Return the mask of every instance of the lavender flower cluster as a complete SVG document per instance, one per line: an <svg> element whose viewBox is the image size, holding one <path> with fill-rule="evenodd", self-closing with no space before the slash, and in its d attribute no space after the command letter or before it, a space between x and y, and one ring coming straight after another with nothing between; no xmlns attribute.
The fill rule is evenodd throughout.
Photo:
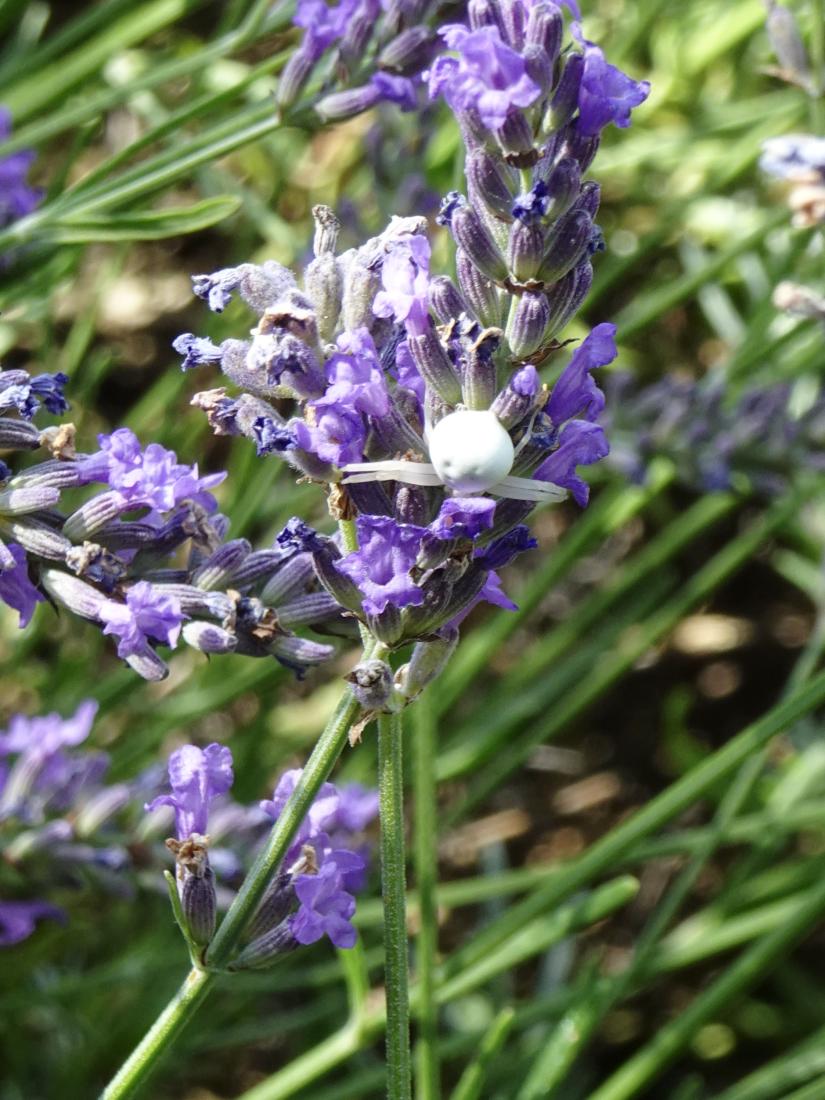
<svg viewBox="0 0 825 1100"><path fill-rule="evenodd" d="M440 217L455 241L458 283L430 271L430 247L424 218L393 218L385 232L358 248L337 254L338 223L330 209L316 206L314 254L301 279L272 260L195 276L194 292L216 312L224 311L235 292L258 317L249 340L212 341L187 332L174 341L185 369L215 363L242 393L232 396L224 386L195 396L216 434L246 435L261 455L280 454L302 475L329 485L332 514L355 523L357 549L325 537L295 518L278 539L283 548L310 552L323 588L388 646L445 637L480 598L511 606L498 587L497 570L534 543L524 522L534 503L572 496L583 505L589 492L576 467L603 459L609 447L597 419L605 403L591 372L615 358L614 325L598 324L573 355L550 393L536 370L559 346L556 336L579 310L592 281L591 256L602 244L594 219L599 205L599 184L583 179L609 121L623 127L649 90L606 62L602 51L572 26L576 48L563 53L564 16L556 3L482 0L470 4L470 26L445 26L440 33L452 54L436 57L429 74L430 92L445 97L458 117L467 150L468 196L449 194ZM284 399L292 403L292 416L281 413Z"/></svg>
<svg viewBox="0 0 825 1100"><path fill-rule="evenodd" d="M785 384L747 388L737 399L730 399L726 381L699 381L668 376L650 386L639 388L630 375L620 372L611 376L608 399L611 445L610 463L635 482L644 483L651 460L659 454L674 460L680 481L699 491L716 491L744 487L771 495L786 491L796 470L825 470L825 396L819 395L799 409L792 386Z"/></svg>
<svg viewBox="0 0 825 1100"><path fill-rule="evenodd" d="M327 936L336 947L354 947L357 936L351 921L355 911L355 893L364 888L368 849L354 844L353 837L362 833L378 812L378 793L353 785L340 789L325 782L309 810L246 931L246 938L229 964L233 970L267 966L287 952ZM174 807L176 836L166 842L176 861L176 879L184 933L198 952L207 947L215 931L218 899L209 850L211 839L208 831L211 803L227 794L233 782L231 750L214 742L203 749L188 744L172 754L169 763L169 778L172 794L159 795L145 807L151 812L163 806ZM261 818L268 823L277 820L301 775L300 769L282 774L271 799L260 803Z"/></svg>
<svg viewBox="0 0 825 1100"><path fill-rule="evenodd" d="M211 491L225 478L224 473L200 476L197 467L178 463L175 453L155 443L142 447L134 433L126 427L98 437L99 450L86 454L76 452L74 427L68 422L41 430L32 421L41 409L60 416L68 407L63 392L67 376L0 370L0 448L18 457L24 451L47 450L51 458L17 470L0 463L0 599L19 612L21 627L30 622L36 604L45 598L96 624L115 639L118 654L147 679L160 679L168 672L157 645L176 646L180 640L209 655L234 652L257 657L271 656L300 673L332 655L330 644L298 636L294 630L305 625L327 630L340 618L336 603L316 584L310 556L279 548L254 551L246 539L227 540L228 523ZM60 510L67 498L88 486L103 486L83 503L78 501ZM170 557L189 545L186 564L172 567Z"/></svg>
<svg viewBox="0 0 825 1100"><path fill-rule="evenodd" d="M145 868L160 864L153 840L169 822L160 807L174 807L177 838L165 842L176 856L179 888L188 936L201 947L211 938L217 909L226 907L301 774L297 769L283 774L271 799L249 808L228 798L233 776L230 750L214 743L203 750L188 744L172 754L168 765L172 795L157 793L161 786L154 767L131 783L107 783L108 755L85 747L98 707L87 699L68 720L54 714L33 718L15 715L0 738L0 946L10 946L29 936L40 918L66 920L64 909L36 895L92 887L130 896L138 883L157 881ZM338 946L352 946L356 937L350 921L366 875L369 847L360 839L377 812L377 793L353 784L338 788L326 783L306 817L280 872L262 903L236 966L265 965L281 952L328 936ZM266 950L258 941L263 934L272 948L274 930L279 950ZM151 813L142 825L136 816L143 807ZM217 891L213 864L224 885Z"/></svg>

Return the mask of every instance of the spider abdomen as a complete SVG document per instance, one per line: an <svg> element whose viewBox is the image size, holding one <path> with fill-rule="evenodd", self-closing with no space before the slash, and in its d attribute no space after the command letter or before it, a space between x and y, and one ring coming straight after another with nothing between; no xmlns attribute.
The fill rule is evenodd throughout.
<svg viewBox="0 0 825 1100"><path fill-rule="evenodd" d="M454 490L466 493L484 492L499 482L511 471L514 459L514 447L509 435L492 411L486 410L460 410L446 415L428 434L428 444L430 461L438 476L445 485Z"/></svg>

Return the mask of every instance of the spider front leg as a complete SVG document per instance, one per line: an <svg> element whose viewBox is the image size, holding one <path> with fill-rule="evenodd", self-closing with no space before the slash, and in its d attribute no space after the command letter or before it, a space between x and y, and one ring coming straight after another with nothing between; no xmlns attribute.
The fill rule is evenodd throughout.
<svg viewBox="0 0 825 1100"><path fill-rule="evenodd" d="M342 468L345 475L343 479L344 484L364 483L374 481L395 481L418 486L432 487L444 485L431 463L397 460L386 460L373 462L347 464Z"/></svg>

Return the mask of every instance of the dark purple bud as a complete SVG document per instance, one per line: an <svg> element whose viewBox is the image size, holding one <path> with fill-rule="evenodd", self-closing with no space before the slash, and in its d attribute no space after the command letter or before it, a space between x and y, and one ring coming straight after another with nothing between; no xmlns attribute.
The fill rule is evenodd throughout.
<svg viewBox="0 0 825 1100"><path fill-rule="evenodd" d="M541 90L543 94L548 93L553 85L555 73L554 65L542 47L537 45L527 45L524 50L525 70L528 76Z"/></svg>
<svg viewBox="0 0 825 1100"><path fill-rule="evenodd" d="M468 347L462 381L462 393L465 403L470 409L481 410L489 408L495 396L497 388L497 368L493 357L500 343L502 333L499 329L487 329Z"/></svg>
<svg viewBox="0 0 825 1100"><path fill-rule="evenodd" d="M395 606L388 603L379 614L366 616L367 626L371 633L381 642L389 646L394 646L403 636L403 625L401 611Z"/></svg>
<svg viewBox="0 0 825 1100"><path fill-rule="evenodd" d="M517 218L511 225L508 242L507 261L511 273L518 282L527 282L535 277L542 263L545 253L545 233L542 225L535 221L527 223Z"/></svg>
<svg viewBox="0 0 825 1100"><path fill-rule="evenodd" d="M474 204L480 204L501 220L510 221L513 199L511 190L498 162L486 150L478 149L469 155L465 168L470 198Z"/></svg>
<svg viewBox="0 0 825 1100"><path fill-rule="evenodd" d="M592 221L589 214L583 211L573 209L561 218L555 225L548 236L545 257L537 273L537 278L546 283L554 283L579 264L586 255L592 232Z"/></svg>
<svg viewBox="0 0 825 1100"><path fill-rule="evenodd" d="M567 156L561 158L548 175L546 185L549 202L548 212L555 218L562 216L582 194L581 171L576 160ZM583 203L583 206L594 218L598 207L598 199L596 203L596 209L591 210L592 200L589 196ZM584 184L585 189L592 185Z"/></svg>
<svg viewBox="0 0 825 1100"><path fill-rule="evenodd" d="M498 283L503 283L507 276L507 267L501 252L478 214L466 204L454 209L450 222L450 228L457 245L473 263L482 275Z"/></svg>
<svg viewBox="0 0 825 1100"><path fill-rule="evenodd" d="M467 198L458 191L454 190L447 193L441 201L438 214L436 216L436 223L443 226L451 226L453 216L456 210L467 205Z"/></svg>
<svg viewBox="0 0 825 1100"><path fill-rule="evenodd" d="M512 216L527 225L541 220L546 214L549 208L550 200L548 193L548 187L544 180L538 178L530 190L517 196L511 207Z"/></svg>
<svg viewBox="0 0 825 1100"><path fill-rule="evenodd" d="M574 52L569 55L565 64L560 78L544 120L543 128L548 131L561 129L571 120L578 106L579 91L584 67L584 59L582 55Z"/></svg>
<svg viewBox="0 0 825 1100"><path fill-rule="evenodd" d="M336 600L326 592L313 592L297 596L278 607L278 619L280 624L288 629L320 623L335 617L339 613L340 608Z"/></svg>
<svg viewBox="0 0 825 1100"><path fill-rule="evenodd" d="M594 159L600 143L599 134L589 135L579 132L574 124L570 124L566 129L564 147L567 154L575 158L578 163L582 173L586 171Z"/></svg>
<svg viewBox="0 0 825 1100"><path fill-rule="evenodd" d="M267 582L261 592L261 597L264 603L270 606L278 606L298 594L303 592L314 579L314 571L310 554L306 553L295 553L281 564L277 571Z"/></svg>
<svg viewBox="0 0 825 1100"><path fill-rule="evenodd" d="M264 968L271 965L286 954L297 948L299 944L292 932L288 920L284 920L281 924L251 942L235 955L229 965L230 970L240 970Z"/></svg>
<svg viewBox="0 0 825 1100"><path fill-rule="evenodd" d="M324 587L342 607L361 612L361 595L356 585L336 568L336 562L340 560L342 555L331 539L322 536L297 517L293 517L277 537L278 544L285 548L293 548L311 553L316 575Z"/></svg>
<svg viewBox="0 0 825 1100"><path fill-rule="evenodd" d="M393 673L391 668L386 662L379 660L365 660L356 665L345 678L350 683L352 693L358 702L364 709L374 711L385 711L390 708L394 695Z"/></svg>
<svg viewBox="0 0 825 1100"><path fill-rule="evenodd" d="M601 193L600 185L594 181L587 181L581 185L579 194L574 205L575 210L587 212L594 221L599 210Z"/></svg>
<svg viewBox="0 0 825 1100"><path fill-rule="evenodd" d="M471 307L473 312L482 324L492 327L499 326L501 319L501 300L496 285L479 271L466 252L459 248L456 253L456 269L461 292Z"/></svg>
<svg viewBox="0 0 825 1100"><path fill-rule="evenodd" d="M516 52L521 53L523 48L525 39L526 7L522 0L498 0L497 6L500 13L501 24L503 29L503 38Z"/></svg>
<svg viewBox="0 0 825 1100"><path fill-rule="evenodd" d="M413 649L410 661L399 670L397 681L398 691L409 701L414 700L431 682L437 678L446 666L458 643L459 633L455 627L444 627L438 634L416 643Z"/></svg>
<svg viewBox="0 0 825 1100"><path fill-rule="evenodd" d="M475 561L485 569L499 570L508 564L517 556L524 551L535 548L538 544L526 526L520 525L511 530L506 534L490 543L481 551L477 555Z"/></svg>
<svg viewBox="0 0 825 1100"><path fill-rule="evenodd" d="M502 126L495 131L497 142L504 153L508 163L518 168L529 168L537 162L539 155L535 147L535 139L533 131L525 115L521 112L511 112L506 118Z"/></svg>
<svg viewBox="0 0 825 1100"><path fill-rule="evenodd" d="M378 57L378 67L405 76L412 76L418 74L429 65L438 47L438 41L429 27L422 25L407 28L385 45Z"/></svg>
<svg viewBox="0 0 825 1100"><path fill-rule="evenodd" d="M492 411L501 423L508 431L517 426L535 407L537 395L540 389L540 380L535 367L529 363L513 375L508 384L497 396L491 407Z"/></svg>
<svg viewBox="0 0 825 1100"><path fill-rule="evenodd" d="M245 931L251 943L275 928L290 914L295 905L296 899L292 883L293 873L288 870L279 870L269 885L259 906Z"/></svg>
<svg viewBox="0 0 825 1100"><path fill-rule="evenodd" d="M559 9L554 5L543 3L538 3L531 6L525 31L525 42L528 47L538 47L543 53L552 70L560 51L563 35L563 20Z"/></svg>
<svg viewBox="0 0 825 1100"><path fill-rule="evenodd" d="M334 655L335 651L333 646L292 635L278 634L266 647L268 653L275 657L282 665L294 672L299 680L304 676L307 668L324 663Z"/></svg>
<svg viewBox="0 0 825 1100"><path fill-rule="evenodd" d="M439 323L443 325L457 318L463 313L469 313L469 307L450 278L446 276L439 276L429 281L428 289L428 301L431 309Z"/></svg>
<svg viewBox="0 0 825 1100"><path fill-rule="evenodd" d="M545 339L551 317L550 307L545 293L528 293L522 295L518 300L515 308L511 310L507 325L506 338L515 359L524 359L541 347Z"/></svg>
<svg viewBox="0 0 825 1100"><path fill-rule="evenodd" d="M18 450L26 449L33 450L40 446L40 432L33 424L22 420L0 417L0 445L3 449Z"/></svg>
<svg viewBox="0 0 825 1100"><path fill-rule="evenodd" d="M425 333L418 335L409 335L407 341L412 357L419 372L427 384L448 404L456 404L461 398L461 389L452 364L434 326L430 325Z"/></svg>
<svg viewBox="0 0 825 1100"><path fill-rule="evenodd" d="M216 897L214 874L208 864L200 875L184 871L183 883L180 891L182 911L187 932L194 943L202 947L207 945L213 937L216 925Z"/></svg>
<svg viewBox="0 0 825 1100"><path fill-rule="evenodd" d="M563 282L569 281L569 292L562 307L557 310L553 304L553 315L547 336L562 331L579 310L590 290L593 280L593 267L588 258L564 278Z"/></svg>
<svg viewBox="0 0 825 1100"><path fill-rule="evenodd" d="M80 484L80 476L77 465L72 462L50 460L31 467L14 477L9 483L9 489L48 487L60 489L70 487L74 487ZM3 462L6 472L0 471L0 483L7 481L10 473Z"/></svg>
<svg viewBox="0 0 825 1100"><path fill-rule="evenodd" d="M489 0L470 0L467 7L469 24L472 30L477 30L487 26L492 26L498 28L503 37L504 31L503 22L498 5L493 3Z"/></svg>

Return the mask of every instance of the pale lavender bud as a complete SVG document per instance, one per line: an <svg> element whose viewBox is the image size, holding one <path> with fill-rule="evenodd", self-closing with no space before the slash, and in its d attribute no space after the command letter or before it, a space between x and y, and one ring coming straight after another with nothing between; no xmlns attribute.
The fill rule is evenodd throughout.
<svg viewBox="0 0 825 1100"><path fill-rule="evenodd" d="M341 310L343 297L343 280L339 264L331 251L325 251L316 257L306 268L304 278L305 288L316 310L319 338L325 342L332 341L336 325Z"/></svg>
<svg viewBox="0 0 825 1100"><path fill-rule="evenodd" d="M804 85L810 81L810 66L806 50L797 26L793 13L787 8L778 4L770 3L767 19L767 29L771 45L782 69L788 74L797 78L798 82Z"/></svg>
<svg viewBox="0 0 825 1100"><path fill-rule="evenodd" d="M317 59L308 53L299 49L292 53L281 74L276 94L276 102L282 112L290 107L296 101L307 81L315 66Z"/></svg>
<svg viewBox="0 0 825 1100"><path fill-rule="evenodd" d="M504 389L500 391L491 407L491 411L508 431L516 427L535 407L537 395L540 389L540 381L535 367L529 364L514 374Z"/></svg>
<svg viewBox="0 0 825 1100"><path fill-rule="evenodd" d="M503 22L501 18L499 8L489 0L470 0L467 7L469 24L472 30L477 30L486 26L497 27L503 37L504 31Z"/></svg>
<svg viewBox="0 0 825 1100"><path fill-rule="evenodd" d="M255 939L234 956L229 966L230 970L244 970L268 967L277 959L297 948L299 944L292 932L288 920L284 920L281 924Z"/></svg>
<svg viewBox="0 0 825 1100"><path fill-rule="evenodd" d="M72 487L79 484L79 475L76 464L64 461L50 460L36 465L14 476L9 483L8 488L12 489L41 487L58 489Z"/></svg>
<svg viewBox="0 0 825 1100"><path fill-rule="evenodd" d="M96 589L78 578L54 568L48 568L41 571L41 582L44 588L55 601L81 617L95 621L99 619L100 612L107 598Z"/></svg>
<svg viewBox="0 0 825 1100"><path fill-rule="evenodd" d="M379 272L366 264L361 257L354 255L345 268L342 310L343 325L346 331L353 332L361 328L371 329L377 321L373 311L373 304L376 294L381 290L381 280Z"/></svg>
<svg viewBox="0 0 825 1100"><path fill-rule="evenodd" d="M131 507L118 490L97 494L68 517L63 526L64 535L74 542L88 539L126 510Z"/></svg>
<svg viewBox="0 0 825 1100"><path fill-rule="evenodd" d="M544 120L543 129L547 131L559 130L571 120L578 106L579 93L584 67L584 59L581 54L574 52L569 55L564 67Z"/></svg>
<svg viewBox="0 0 825 1100"><path fill-rule="evenodd" d="M246 539L236 539L222 545L212 554L204 560L192 574L191 581L196 587L208 590L224 589L251 551L251 546Z"/></svg>
<svg viewBox="0 0 825 1100"><path fill-rule="evenodd" d="M438 47L438 41L430 28L423 25L409 27L385 45L377 59L378 67L405 76L414 76L420 73L430 64Z"/></svg>
<svg viewBox="0 0 825 1100"><path fill-rule="evenodd" d="M42 486L25 488L8 488L0 491L0 511L8 516L17 516L40 510L46 509L54 505L59 501L60 489Z"/></svg>
<svg viewBox="0 0 825 1100"><path fill-rule="evenodd" d="M37 557L58 561L63 561L72 544L62 535L43 522L32 517L19 518L7 517L0 524L0 536L11 541L17 542L29 553Z"/></svg>
<svg viewBox="0 0 825 1100"><path fill-rule="evenodd" d="M340 608L336 600L326 592L313 592L297 596L285 603L278 606L278 619L281 625L290 629L300 626L306 626L332 618L339 614Z"/></svg>
<svg viewBox="0 0 825 1100"><path fill-rule="evenodd" d="M338 122L354 117L365 112L377 104L381 98L380 89L375 85L370 83L359 87L332 93L324 97L315 104L315 111L324 122Z"/></svg>
<svg viewBox="0 0 825 1100"><path fill-rule="evenodd" d="M182 636L185 642L193 648L205 653L226 653L235 651L238 645L238 639L232 632L214 624L201 621L186 622L182 628Z"/></svg>
<svg viewBox="0 0 825 1100"><path fill-rule="evenodd" d="M40 432L32 423L22 420L0 417L0 447L4 449L19 450L27 449L34 450L40 447Z"/></svg>
<svg viewBox="0 0 825 1100"><path fill-rule="evenodd" d="M303 592L314 576L311 554L305 553L295 555L285 561L274 575L263 588L261 595L263 602L271 606L278 606L297 594Z"/></svg>
<svg viewBox="0 0 825 1100"><path fill-rule="evenodd" d="M552 296L550 297L553 316L549 327L548 336L563 329L575 315L583 303L589 292L593 281L593 268L588 258L564 278L570 279L570 291L563 307L557 311L553 306Z"/></svg>

